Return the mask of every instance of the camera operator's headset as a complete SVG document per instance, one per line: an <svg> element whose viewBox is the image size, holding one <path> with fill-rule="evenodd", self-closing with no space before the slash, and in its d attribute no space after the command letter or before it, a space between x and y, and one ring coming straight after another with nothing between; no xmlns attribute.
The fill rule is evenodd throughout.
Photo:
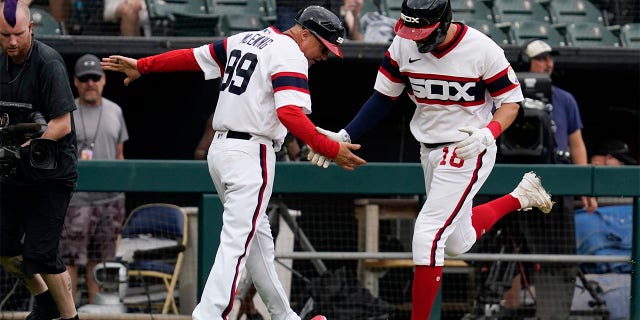
<svg viewBox="0 0 640 320"><path fill-rule="evenodd" d="M516 65L517 65L518 69L524 69L528 72L529 71L531 59L525 53L526 49L532 42L543 39L541 39L533 38L535 39L530 39L528 40L521 46Z"/></svg>

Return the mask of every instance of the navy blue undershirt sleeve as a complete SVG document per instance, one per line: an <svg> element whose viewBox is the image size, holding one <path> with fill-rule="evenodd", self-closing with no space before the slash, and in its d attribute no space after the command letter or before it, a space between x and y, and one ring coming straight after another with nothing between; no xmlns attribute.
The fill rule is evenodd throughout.
<svg viewBox="0 0 640 320"><path fill-rule="evenodd" d="M363 106L354 118L344 129L349 133L352 141L356 140L361 136L380 122L387 114L391 109L393 105L393 99L376 91L375 91Z"/></svg>

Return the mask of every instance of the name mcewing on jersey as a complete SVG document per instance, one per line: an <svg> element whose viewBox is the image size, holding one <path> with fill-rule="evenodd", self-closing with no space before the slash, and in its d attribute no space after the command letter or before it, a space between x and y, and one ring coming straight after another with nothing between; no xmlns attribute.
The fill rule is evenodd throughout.
<svg viewBox="0 0 640 320"><path fill-rule="evenodd" d="M256 47L260 49L262 49L274 41L273 39L267 36L263 33L247 33L241 41L241 43Z"/></svg>

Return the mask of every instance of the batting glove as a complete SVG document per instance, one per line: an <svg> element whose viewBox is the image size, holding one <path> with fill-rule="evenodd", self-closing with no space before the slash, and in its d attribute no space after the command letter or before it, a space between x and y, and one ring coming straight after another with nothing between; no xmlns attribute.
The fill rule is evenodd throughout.
<svg viewBox="0 0 640 320"><path fill-rule="evenodd" d="M492 133L489 128L484 128L480 129L471 127L464 127L457 130L469 134L469 137L462 141L457 145L456 153L457 157L466 160L470 159L475 157L485 150L490 146L495 143L495 139Z"/></svg>
<svg viewBox="0 0 640 320"><path fill-rule="evenodd" d="M346 142L351 143L350 137L346 130L342 129L338 132L334 132L320 128L321 127L316 127L316 129L319 133L323 134L333 141L342 142ZM327 168L330 164L332 160L313 151L313 149L310 149L307 158L311 163L320 167Z"/></svg>

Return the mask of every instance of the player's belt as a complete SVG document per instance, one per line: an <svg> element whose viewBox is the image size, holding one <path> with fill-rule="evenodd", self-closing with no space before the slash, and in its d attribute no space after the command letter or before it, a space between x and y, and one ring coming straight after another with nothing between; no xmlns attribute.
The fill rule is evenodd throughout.
<svg viewBox="0 0 640 320"><path fill-rule="evenodd" d="M453 142L434 143L423 143L425 142L421 143L427 148L431 149L438 148L442 146L452 144Z"/></svg>
<svg viewBox="0 0 640 320"><path fill-rule="evenodd" d="M244 132L240 132L228 130L227 133L226 137L229 138L246 140L250 140L252 137L252 135L248 133Z"/></svg>
<svg viewBox="0 0 640 320"><path fill-rule="evenodd" d="M244 132L240 132L229 130L228 129L226 137L228 138L246 140L251 140L252 136L253 137L251 134ZM270 141L272 142L272 146L275 146L275 141Z"/></svg>

